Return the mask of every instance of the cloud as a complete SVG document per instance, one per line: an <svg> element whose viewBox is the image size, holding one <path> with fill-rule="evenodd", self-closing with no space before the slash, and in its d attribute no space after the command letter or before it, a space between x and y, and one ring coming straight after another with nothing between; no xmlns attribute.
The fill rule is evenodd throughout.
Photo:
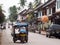
<svg viewBox="0 0 60 45"><path fill-rule="evenodd" d="M0 4L4 4L1 6L3 6L3 10L7 11L6 12L5 14L8 18L9 13L9 9L8 11L9 7L10 7L14 5L18 6L20 5L18 5L19 1L20 0L0 0ZM33 2L33 0L27 0L27 5L29 2ZM26 5L25 8L27 8ZM44 0L41 1L43 2Z"/></svg>
<svg viewBox="0 0 60 45"><path fill-rule="evenodd" d="M8 11L9 7L10 7L14 5L18 6L20 5L18 5L19 1L20 0L0 0L0 4L4 4L2 6L4 11L5 9L6 13L5 14L8 18L9 13L9 9ZM28 3L31 1L33 0L28 0L30 1L26 0L28 1Z"/></svg>

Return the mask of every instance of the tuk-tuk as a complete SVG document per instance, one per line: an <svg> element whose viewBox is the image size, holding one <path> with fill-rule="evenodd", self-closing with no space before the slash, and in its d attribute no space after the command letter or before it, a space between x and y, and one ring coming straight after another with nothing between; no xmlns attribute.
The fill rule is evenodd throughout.
<svg viewBox="0 0 60 45"><path fill-rule="evenodd" d="M28 24L26 23L15 23L17 24L13 25L13 32L12 30L13 34L13 39L14 43L18 40L20 40L22 42L28 42Z"/></svg>

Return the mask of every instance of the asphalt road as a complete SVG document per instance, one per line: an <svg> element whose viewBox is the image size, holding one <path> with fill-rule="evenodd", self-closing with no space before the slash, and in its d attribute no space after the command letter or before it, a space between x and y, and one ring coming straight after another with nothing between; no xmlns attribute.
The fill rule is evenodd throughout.
<svg viewBox="0 0 60 45"><path fill-rule="evenodd" d="M2 44L0 45L60 45L60 39L52 38L46 38L45 35L41 35L36 33L29 32L29 36L28 43L20 43L20 41L17 41L17 43L14 43L12 39L11 33L11 29L10 28L6 28L6 30L3 30L2 39Z"/></svg>

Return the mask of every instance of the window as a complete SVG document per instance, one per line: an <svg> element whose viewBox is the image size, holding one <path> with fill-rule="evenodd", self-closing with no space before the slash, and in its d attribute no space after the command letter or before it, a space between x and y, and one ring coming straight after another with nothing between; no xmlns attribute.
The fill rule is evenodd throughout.
<svg viewBox="0 0 60 45"><path fill-rule="evenodd" d="M56 0L57 8L58 10L60 7L60 0Z"/></svg>
<svg viewBox="0 0 60 45"><path fill-rule="evenodd" d="M41 17L42 15L42 11L39 11L38 13L38 17Z"/></svg>
<svg viewBox="0 0 60 45"><path fill-rule="evenodd" d="M50 14L52 14L52 8L48 9L47 10L47 15Z"/></svg>
<svg viewBox="0 0 60 45"><path fill-rule="evenodd" d="M49 14L51 14L51 9L49 9Z"/></svg>

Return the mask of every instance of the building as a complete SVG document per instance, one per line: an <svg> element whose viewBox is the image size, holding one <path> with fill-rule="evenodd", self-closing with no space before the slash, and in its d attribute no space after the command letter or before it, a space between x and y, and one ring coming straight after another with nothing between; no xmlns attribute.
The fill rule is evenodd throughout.
<svg viewBox="0 0 60 45"><path fill-rule="evenodd" d="M52 22L53 23L60 24L60 0L48 0L48 1L44 3L44 4L40 2L41 3L38 3L36 7L34 9L30 9L30 7L26 12L24 11L23 10L24 14L22 15L27 15L31 16L32 13L33 15L33 17L32 17L30 22L38 22L36 23L42 27L43 27L43 25L41 21L41 19L43 15L47 15L49 19L49 21L47 25L49 26ZM45 24L45 26L46 26L46 25Z"/></svg>
<svg viewBox="0 0 60 45"><path fill-rule="evenodd" d="M53 20L52 19L53 18L53 14L56 12L56 0L49 0L43 4L43 3L40 3L40 5L39 5L35 8L35 10L37 14L37 21L38 21L38 25L40 25L40 28L43 28L42 30L45 30L44 28L48 28L48 26L52 23ZM44 24L41 21L42 16L47 15L49 18L50 21L48 23ZM39 26L38 27L39 27Z"/></svg>
<svg viewBox="0 0 60 45"><path fill-rule="evenodd" d="M19 13L18 16L17 20L22 21L20 20L25 20L26 18L26 14L27 10L25 9Z"/></svg>

